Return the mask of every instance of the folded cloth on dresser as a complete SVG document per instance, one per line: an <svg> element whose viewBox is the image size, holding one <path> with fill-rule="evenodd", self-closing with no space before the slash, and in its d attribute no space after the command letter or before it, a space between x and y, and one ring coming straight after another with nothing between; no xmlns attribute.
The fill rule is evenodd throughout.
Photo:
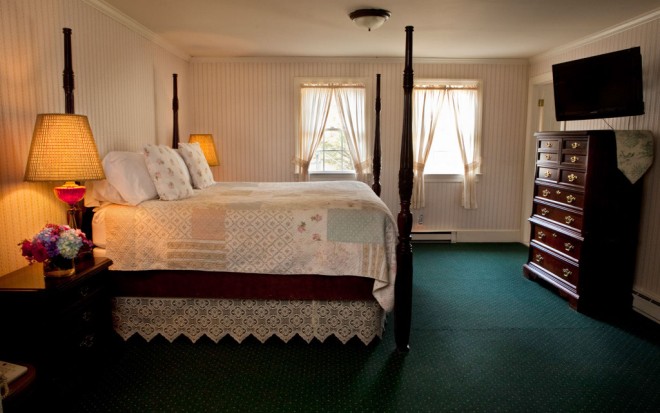
<svg viewBox="0 0 660 413"><path fill-rule="evenodd" d="M113 260L112 270L135 271L162 269L274 274L316 274L332 276L355 275L374 279L373 295L384 310L391 311L394 303L394 285L396 273L396 223L387 207L364 182L257 183L217 183L208 188L196 191L191 198L173 201L148 200L137 206L112 205L105 207L106 235L106 255Z"/></svg>
<svg viewBox="0 0 660 413"><path fill-rule="evenodd" d="M654 145L652 131L640 130L617 130L615 133L617 152L617 168L633 183L643 176L653 163L654 153Z"/></svg>

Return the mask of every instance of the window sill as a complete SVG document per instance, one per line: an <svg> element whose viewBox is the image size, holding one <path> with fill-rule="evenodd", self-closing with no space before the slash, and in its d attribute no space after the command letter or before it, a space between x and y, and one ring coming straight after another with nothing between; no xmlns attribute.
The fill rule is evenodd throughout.
<svg viewBox="0 0 660 413"><path fill-rule="evenodd" d="M324 172L322 173L310 173L310 181L339 181L356 180L356 174L351 172Z"/></svg>
<svg viewBox="0 0 660 413"><path fill-rule="evenodd" d="M462 174L425 174L424 179L425 183L462 183L464 180ZM481 174L477 174L476 183L480 181Z"/></svg>

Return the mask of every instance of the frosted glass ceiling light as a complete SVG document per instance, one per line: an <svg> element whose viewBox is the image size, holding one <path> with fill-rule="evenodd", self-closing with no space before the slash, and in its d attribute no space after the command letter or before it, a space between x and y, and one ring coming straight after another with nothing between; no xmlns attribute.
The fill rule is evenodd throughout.
<svg viewBox="0 0 660 413"><path fill-rule="evenodd" d="M383 25L388 20L391 15L390 11L381 9L361 9L353 11L349 15L350 18L358 27L365 28L369 31L376 29Z"/></svg>

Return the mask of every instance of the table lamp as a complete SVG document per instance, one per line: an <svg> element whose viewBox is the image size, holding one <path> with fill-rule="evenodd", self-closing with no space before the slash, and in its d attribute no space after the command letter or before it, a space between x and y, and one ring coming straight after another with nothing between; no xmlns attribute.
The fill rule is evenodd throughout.
<svg viewBox="0 0 660 413"><path fill-rule="evenodd" d="M212 134L191 134L189 138L189 143L198 142L209 165L210 166L218 166L219 162L215 145L214 140Z"/></svg>
<svg viewBox="0 0 660 413"><path fill-rule="evenodd" d="M25 172L24 180L30 182L53 181L65 181L64 185L53 188L55 195L62 201L69 205L68 216L68 225L72 228L77 228L76 219L77 204L84 196L87 189L76 182L106 179L93 135L86 116L71 114L38 114L36 120L29 154Z"/></svg>

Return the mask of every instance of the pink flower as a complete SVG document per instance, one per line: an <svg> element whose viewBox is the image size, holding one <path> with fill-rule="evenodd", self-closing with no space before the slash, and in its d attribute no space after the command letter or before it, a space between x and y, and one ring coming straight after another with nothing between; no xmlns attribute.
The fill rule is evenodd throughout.
<svg viewBox="0 0 660 413"><path fill-rule="evenodd" d="M298 231L298 232L302 233L306 231L306 224L305 222L301 222L297 229Z"/></svg>

